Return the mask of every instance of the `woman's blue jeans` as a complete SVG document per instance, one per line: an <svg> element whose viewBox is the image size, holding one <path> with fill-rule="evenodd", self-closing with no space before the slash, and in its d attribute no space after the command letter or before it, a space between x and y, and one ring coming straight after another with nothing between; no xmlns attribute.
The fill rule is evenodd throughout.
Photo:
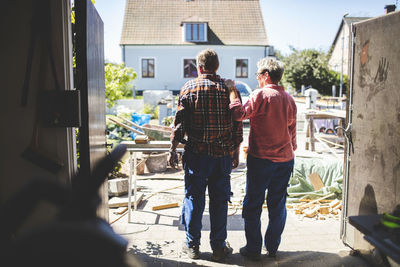
<svg viewBox="0 0 400 267"><path fill-rule="evenodd" d="M205 206L205 194L207 186L208 188L210 223L211 227L210 236L210 240L211 248L214 250L225 246L225 242L227 235L227 218L228 202L230 198L231 187L230 186L230 175L232 168L232 160L230 156L219 157L215 157L207 155L195 154L189 151L185 151L182 158L184 170L185 188L185 196L182 210L181 223L185 225L186 235L186 243L188 247L198 246L200 243L202 224L202 217Z"/></svg>
<svg viewBox="0 0 400 267"><path fill-rule="evenodd" d="M246 248L250 253L261 254L262 242L261 223L260 218L262 211L262 207L265 200L265 194L267 190L267 202L269 221L267 229L265 234L264 241L265 246L268 252L274 254L278 249L286 220L286 205L287 188L290 177L293 170L294 160L286 162L273 162L267 159L255 158L248 154L247 161L247 175L246 194L243 203L243 210L242 214L245 224Z"/></svg>

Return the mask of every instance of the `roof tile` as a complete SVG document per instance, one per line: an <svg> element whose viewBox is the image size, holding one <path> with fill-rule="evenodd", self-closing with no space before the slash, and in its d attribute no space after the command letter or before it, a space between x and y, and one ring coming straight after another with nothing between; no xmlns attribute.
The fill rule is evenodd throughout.
<svg viewBox="0 0 400 267"><path fill-rule="evenodd" d="M194 43L184 42L182 36L182 30L181 26L182 22L191 20L198 21L203 21L208 23L208 44L243 45L259 45L266 46L268 42L260 7L259 0L195 0L191 1L179 0L127 0L120 44L125 45L133 44L137 45L141 44L154 45L195 45Z"/></svg>

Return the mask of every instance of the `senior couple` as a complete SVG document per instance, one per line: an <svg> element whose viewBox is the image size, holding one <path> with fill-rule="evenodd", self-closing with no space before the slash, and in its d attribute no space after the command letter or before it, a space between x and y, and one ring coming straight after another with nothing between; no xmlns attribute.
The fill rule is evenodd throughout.
<svg viewBox="0 0 400 267"><path fill-rule="evenodd" d="M233 252L227 241L227 214L231 191L230 182L231 170L237 167L239 162L239 150L243 137L242 120L250 118L250 128L247 163L246 193L243 203L242 216L244 220L246 243L239 251L242 255L252 260L260 260L263 241L260 217L266 193L269 221L263 242L269 256L274 258L279 246L286 219L286 191L294 163L294 150L296 150L296 106L292 97L279 84L284 70L283 63L271 58L263 58L257 64L257 80L260 87L253 91L246 103L241 103L240 96L232 80L225 80L216 74L219 66L218 56L214 50L207 49L200 52L197 56L198 77L185 83L180 93L172 132L169 162L173 168L177 165L176 147L180 143L186 144L182 158L184 172L185 194L180 222L185 226L186 235L183 250L192 260L200 258L200 243L203 213L205 206L205 193L208 186L210 222L210 244L213 252L211 259L220 262Z"/></svg>

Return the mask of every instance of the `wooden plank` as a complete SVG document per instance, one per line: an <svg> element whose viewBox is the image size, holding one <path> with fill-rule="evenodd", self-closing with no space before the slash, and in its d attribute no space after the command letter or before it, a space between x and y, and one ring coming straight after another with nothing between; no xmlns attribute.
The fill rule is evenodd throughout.
<svg viewBox="0 0 400 267"><path fill-rule="evenodd" d="M141 135L144 135L144 133L137 130L113 118L109 117L107 117L109 120L118 125L128 130Z"/></svg>
<svg viewBox="0 0 400 267"><path fill-rule="evenodd" d="M137 144L133 141L124 141L120 143L126 145L128 149L131 148L170 148L171 144L171 142L169 141L151 141L145 144ZM179 143L178 148L183 148L184 146L183 144Z"/></svg>
<svg viewBox="0 0 400 267"><path fill-rule="evenodd" d="M311 174L310 174L308 178L309 178L314 188L314 189L318 191L319 190L325 186L324 183L323 183L321 178L318 173L313 173Z"/></svg>
<svg viewBox="0 0 400 267"><path fill-rule="evenodd" d="M304 211L304 215L307 217L311 218L315 216L317 214L320 207L318 206L313 207L315 208L306 209L308 210Z"/></svg>
<svg viewBox="0 0 400 267"><path fill-rule="evenodd" d="M113 214L120 215L126 212L128 209L127 207L121 208L123 207L119 207L117 211L113 212L115 213Z"/></svg>
<svg viewBox="0 0 400 267"><path fill-rule="evenodd" d="M325 196L318 199L316 199L308 203L300 205L298 208L300 209L304 209L312 205L313 204L317 203L321 200L334 196L336 195L334 193L330 193L332 194L329 194Z"/></svg>
<svg viewBox="0 0 400 267"><path fill-rule="evenodd" d="M296 209L295 212L295 214L301 214L304 212L300 209Z"/></svg>
<svg viewBox="0 0 400 267"><path fill-rule="evenodd" d="M128 207L128 195L124 195L126 196L118 197L114 197L110 199L108 203L109 207L109 208L122 207ZM144 194L142 193L138 193L137 204L138 205L140 204L144 196Z"/></svg>
<svg viewBox="0 0 400 267"><path fill-rule="evenodd" d="M329 206L321 206L319 212L322 214L329 214Z"/></svg>
<svg viewBox="0 0 400 267"><path fill-rule="evenodd" d="M331 212L332 214L337 215L339 214L339 209L333 209Z"/></svg>
<svg viewBox="0 0 400 267"><path fill-rule="evenodd" d="M314 123L313 118L311 115L309 118L309 135L310 149L311 151L315 151L315 147L314 130Z"/></svg>
<svg viewBox="0 0 400 267"><path fill-rule="evenodd" d="M314 200L309 199L300 199L297 201L302 202L310 202ZM319 199L319 202L324 203L324 202L328 203L334 201L332 200L321 199L320 201Z"/></svg>
<svg viewBox="0 0 400 267"><path fill-rule="evenodd" d="M340 204L340 200L336 199L335 200L330 203L329 202L329 207L332 208L333 208Z"/></svg>
<svg viewBox="0 0 400 267"><path fill-rule="evenodd" d="M305 114L309 116L311 116L315 119L331 119L340 118L345 119L346 117L346 112L345 110L331 109L328 111L323 111L317 110L313 109L315 110L308 110Z"/></svg>
<svg viewBox="0 0 400 267"><path fill-rule="evenodd" d="M133 122L122 117L118 117L117 115L118 118L123 120L125 122L131 125L132 126L133 126L140 129L141 131L142 129L142 127L134 123Z"/></svg>
<svg viewBox="0 0 400 267"><path fill-rule="evenodd" d="M176 201L175 203L171 203L162 205L154 206L152 208L153 211L158 210L166 209L170 208L179 207L179 205Z"/></svg>
<svg viewBox="0 0 400 267"><path fill-rule="evenodd" d="M334 210L339 210L340 209L341 211L342 207L342 203L338 203L340 204L338 205L337 206L332 209Z"/></svg>

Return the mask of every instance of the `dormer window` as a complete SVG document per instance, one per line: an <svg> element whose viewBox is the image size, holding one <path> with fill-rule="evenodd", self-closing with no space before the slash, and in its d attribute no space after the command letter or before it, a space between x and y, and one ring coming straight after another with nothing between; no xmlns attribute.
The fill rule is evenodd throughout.
<svg viewBox="0 0 400 267"><path fill-rule="evenodd" d="M189 42L207 42L207 23L185 23L183 24L184 30L184 41Z"/></svg>

